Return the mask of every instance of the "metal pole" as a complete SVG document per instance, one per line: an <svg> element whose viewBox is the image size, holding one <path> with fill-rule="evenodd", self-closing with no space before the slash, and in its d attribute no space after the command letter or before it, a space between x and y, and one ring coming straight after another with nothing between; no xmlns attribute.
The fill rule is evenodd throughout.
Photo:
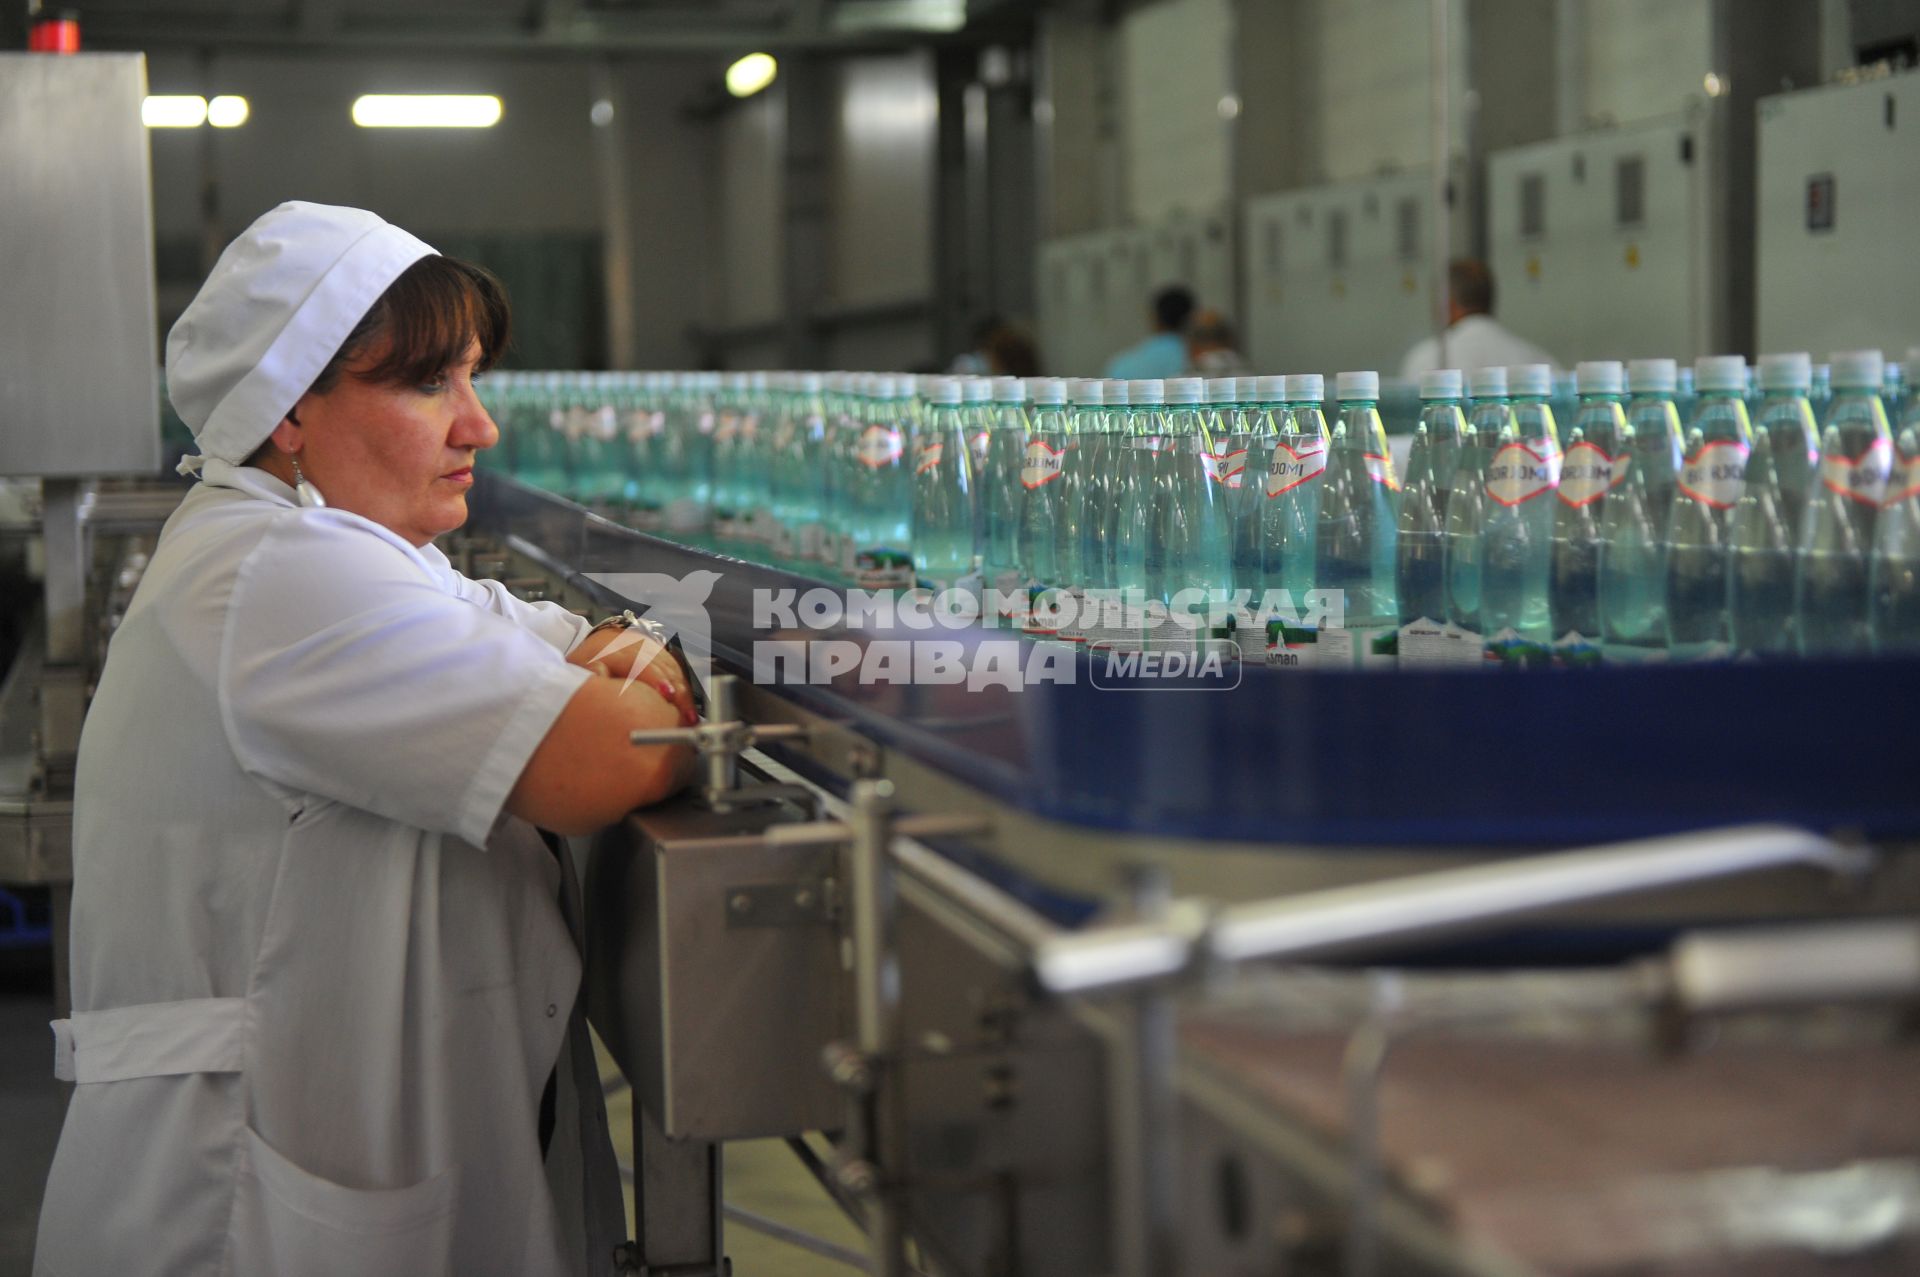
<svg viewBox="0 0 1920 1277"><path fill-rule="evenodd" d="M1429 254L1431 303L1439 367L1448 367L1447 332L1450 322L1448 268L1451 252L1451 224L1448 194L1450 179L1450 135L1449 102L1451 74L1449 0L1430 0L1430 73L1431 91L1430 120L1432 241Z"/></svg>
<svg viewBox="0 0 1920 1277"><path fill-rule="evenodd" d="M1178 1192L1177 1096L1176 1092L1177 1022L1172 992L1163 982L1138 985L1129 1000L1113 1065L1113 1122L1111 1130L1117 1272L1123 1277L1156 1277L1176 1271ZM1129 885L1134 911L1146 925L1164 918L1172 904L1169 877L1158 867L1136 867Z"/></svg>
<svg viewBox="0 0 1920 1277"><path fill-rule="evenodd" d="M873 1082L859 1102L864 1111L861 1154L872 1172L867 1218L870 1270L874 1277L901 1277L905 1270L904 1231L896 1185L902 1170L896 1120L899 1104L899 970L892 942L893 886L888 850L894 787L887 780L861 780L852 786L850 822L851 913L858 1048L871 1067Z"/></svg>

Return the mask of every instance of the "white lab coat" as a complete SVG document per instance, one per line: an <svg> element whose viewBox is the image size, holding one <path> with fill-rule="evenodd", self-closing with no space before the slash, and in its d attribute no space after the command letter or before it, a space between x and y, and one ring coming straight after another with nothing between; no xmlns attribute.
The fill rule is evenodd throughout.
<svg viewBox="0 0 1920 1277"><path fill-rule="evenodd" d="M503 801L532 752L587 673L563 660L587 624L554 605L528 605L354 514L298 507L289 488L262 471L213 460L167 526L113 645L81 738L74 836L72 1019L55 1023L57 1071L76 1082L41 1215L35 1272L46 1277L246 1277L609 1274L624 1222L599 1089L575 1003L582 967L570 923L578 917L577 884L530 826L502 814ZM542 1091L559 1060L559 1118L544 1165L537 1130Z"/></svg>
<svg viewBox="0 0 1920 1277"><path fill-rule="evenodd" d="M1558 368L1562 366L1552 354L1511 332L1487 314L1466 315L1446 331L1445 363L1440 363L1439 341L1431 337L1418 341L1404 358L1400 376L1408 380L1417 380L1422 373L1444 367L1466 370L1543 363Z"/></svg>

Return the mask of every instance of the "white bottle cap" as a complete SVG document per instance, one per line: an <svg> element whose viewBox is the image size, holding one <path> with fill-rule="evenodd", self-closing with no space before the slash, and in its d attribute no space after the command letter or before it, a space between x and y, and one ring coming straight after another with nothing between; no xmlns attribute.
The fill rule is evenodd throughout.
<svg viewBox="0 0 1920 1277"><path fill-rule="evenodd" d="M1677 384L1677 361L1667 358L1645 358L1630 361L1628 367L1628 385L1633 394L1672 394Z"/></svg>
<svg viewBox="0 0 1920 1277"><path fill-rule="evenodd" d="M1545 397L1550 396L1553 390L1553 371L1551 365L1537 363L1508 366L1507 370L1508 384L1511 393L1516 396Z"/></svg>
<svg viewBox="0 0 1920 1277"><path fill-rule="evenodd" d="M1804 351L1762 355L1759 366L1759 385L1763 390L1809 391L1812 383L1812 363L1810 355Z"/></svg>
<svg viewBox="0 0 1920 1277"><path fill-rule="evenodd" d="M1023 394L1036 405L1059 406L1066 402L1067 389L1064 381L1058 378L1036 377L1024 380Z"/></svg>
<svg viewBox="0 0 1920 1277"><path fill-rule="evenodd" d="M1142 405L1157 405L1165 402L1166 394L1166 382L1162 379L1135 379L1128 383L1130 403Z"/></svg>
<svg viewBox="0 0 1920 1277"><path fill-rule="evenodd" d="M1419 397L1424 400L1441 400L1458 399L1462 397L1464 382L1463 372L1458 369L1434 369L1422 373L1419 384Z"/></svg>
<svg viewBox="0 0 1920 1277"><path fill-rule="evenodd" d="M798 392L806 394L818 394L822 392L825 385L824 379L820 373L800 373L795 376L795 382Z"/></svg>
<svg viewBox="0 0 1920 1277"><path fill-rule="evenodd" d="M1069 385L1072 403L1083 405L1099 405L1105 402L1106 383L1100 379L1076 379Z"/></svg>
<svg viewBox="0 0 1920 1277"><path fill-rule="evenodd" d="M992 400L1001 403L1021 403L1027 400L1027 388L1022 379L1010 376L998 376L992 380Z"/></svg>
<svg viewBox="0 0 1920 1277"><path fill-rule="evenodd" d="M1507 368L1503 367L1479 367L1468 371L1467 386L1470 397L1475 398L1504 397L1508 392Z"/></svg>
<svg viewBox="0 0 1920 1277"><path fill-rule="evenodd" d="M1123 379L1107 379L1103 381L1105 401L1107 405L1127 405L1130 401L1130 383Z"/></svg>
<svg viewBox="0 0 1920 1277"><path fill-rule="evenodd" d="M1263 403L1286 402L1286 377L1278 375L1265 375L1253 379L1254 385L1253 395L1256 402Z"/></svg>
<svg viewBox="0 0 1920 1277"><path fill-rule="evenodd" d="M1377 400L1379 396L1379 374L1374 371L1343 371L1336 375L1336 399L1342 402L1361 400Z"/></svg>
<svg viewBox="0 0 1920 1277"><path fill-rule="evenodd" d="M1211 404L1231 404L1239 402L1240 384L1238 377L1210 378L1205 383L1205 400Z"/></svg>
<svg viewBox="0 0 1920 1277"><path fill-rule="evenodd" d="M1597 361L1584 361L1577 364L1575 372L1576 390L1578 394L1620 394L1624 390L1625 367L1619 361L1601 360Z"/></svg>
<svg viewBox="0 0 1920 1277"><path fill-rule="evenodd" d="M769 385L769 375L763 371L757 371L748 374L748 384L750 389L756 391L765 391Z"/></svg>
<svg viewBox="0 0 1920 1277"><path fill-rule="evenodd" d="M1743 357L1736 355L1701 356L1695 360L1695 380L1698 391L1744 392L1746 388L1746 363Z"/></svg>
<svg viewBox="0 0 1920 1277"><path fill-rule="evenodd" d="M1178 377L1165 380L1164 384L1166 401L1171 404L1192 405L1202 403L1205 392L1205 382L1199 377Z"/></svg>
<svg viewBox="0 0 1920 1277"><path fill-rule="evenodd" d="M1880 390L1884 379L1884 359L1882 353L1876 350L1836 352L1831 356L1833 387L1837 388Z"/></svg>
<svg viewBox="0 0 1920 1277"><path fill-rule="evenodd" d="M748 375L743 372L729 372L724 375L723 386L726 391L733 393L740 393L746 391L750 384Z"/></svg>
<svg viewBox="0 0 1920 1277"><path fill-rule="evenodd" d="M931 378L931 383L922 386L922 394L932 403L938 405L956 405L961 403L963 398L963 389L959 378L948 376Z"/></svg>
<svg viewBox="0 0 1920 1277"><path fill-rule="evenodd" d="M1325 398L1325 384L1323 375L1315 373L1289 374L1285 377L1286 392L1286 402L1322 404Z"/></svg>
<svg viewBox="0 0 1920 1277"><path fill-rule="evenodd" d="M986 403L993 399L995 386L992 378L978 376L962 378L962 390L965 401L969 403Z"/></svg>

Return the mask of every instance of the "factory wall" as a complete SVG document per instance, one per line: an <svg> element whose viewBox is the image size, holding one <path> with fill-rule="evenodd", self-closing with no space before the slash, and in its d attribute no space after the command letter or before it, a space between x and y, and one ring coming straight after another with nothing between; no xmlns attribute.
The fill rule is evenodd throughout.
<svg viewBox="0 0 1920 1277"><path fill-rule="evenodd" d="M148 58L153 93L239 93L250 99L251 117L243 128L151 131L163 327L185 306L218 249L253 218L282 201L295 198L367 207L435 243L473 255L481 242L522 261L531 253L563 253L591 308L604 303L596 249L604 231L588 77L579 61L245 54L218 54L206 59L162 52ZM679 103L709 72L684 62L649 60L615 64L621 109L610 127L621 132L632 240L636 356L644 363L685 364L691 353L683 329L706 316L707 176L703 126L681 119ZM348 114L355 96L379 92L492 92L506 105L500 125L486 130L372 130L355 127ZM546 308L529 297L520 326L530 350L555 349L537 331Z"/></svg>

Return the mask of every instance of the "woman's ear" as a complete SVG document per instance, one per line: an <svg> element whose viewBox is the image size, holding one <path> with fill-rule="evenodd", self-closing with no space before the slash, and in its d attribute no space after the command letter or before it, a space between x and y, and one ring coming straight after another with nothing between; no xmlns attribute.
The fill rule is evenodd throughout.
<svg viewBox="0 0 1920 1277"><path fill-rule="evenodd" d="M268 438L280 451L290 455L298 453L304 445L303 429L292 409L274 428Z"/></svg>

